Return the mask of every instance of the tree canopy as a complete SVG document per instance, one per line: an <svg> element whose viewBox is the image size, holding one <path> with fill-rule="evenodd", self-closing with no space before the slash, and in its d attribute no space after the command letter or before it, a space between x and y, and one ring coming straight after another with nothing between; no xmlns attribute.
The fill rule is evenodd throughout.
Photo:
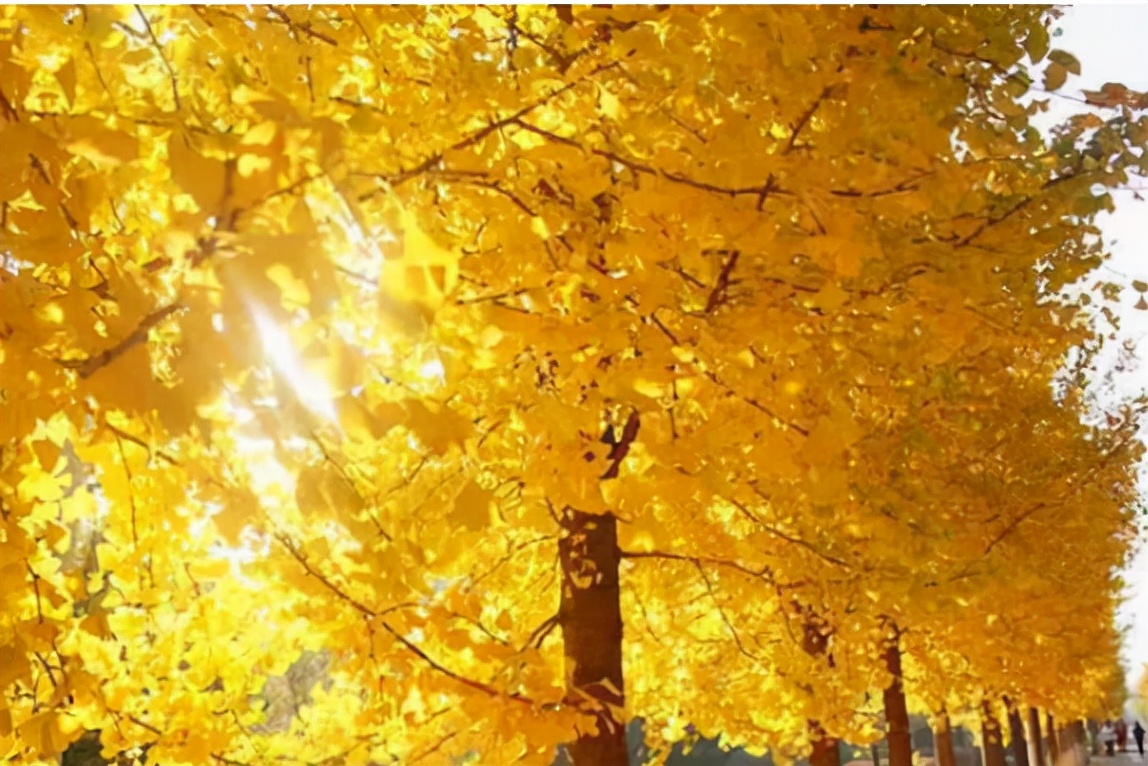
<svg viewBox="0 0 1148 766"><path fill-rule="evenodd" d="M1029 123L1081 65L1049 42L1055 12L1046 7L324 6L5 6L0 28L0 754L13 763L43 763L92 730L108 755L143 748L161 764L551 762L562 744L576 766L623 763L630 719L667 744L716 732L747 748L795 758L834 739L908 738L905 704L933 716L982 716L1004 696L1070 721L1107 710L1115 685L1117 573L1131 546L1139 403L1104 409L1085 393L1088 368L1109 331L1110 311L1064 295L1106 257L1095 221L1130 175L1148 175L1148 117L1129 91L1089 96L1107 115L1081 114L1045 137Z"/></svg>

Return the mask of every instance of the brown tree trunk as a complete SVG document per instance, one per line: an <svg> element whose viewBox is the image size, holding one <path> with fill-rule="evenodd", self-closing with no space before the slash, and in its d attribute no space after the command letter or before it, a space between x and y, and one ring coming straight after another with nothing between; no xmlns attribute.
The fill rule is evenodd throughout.
<svg viewBox="0 0 1148 766"><path fill-rule="evenodd" d="M1073 739L1076 744L1076 755L1078 766L1087 766L1090 762L1090 757L1087 745L1088 739L1086 735L1085 724L1083 720L1078 720L1069 727Z"/></svg>
<svg viewBox="0 0 1148 766"><path fill-rule="evenodd" d="M1085 727L1083 721L1076 721L1059 728L1058 736L1060 756L1063 762L1063 766L1085 766L1089 762L1085 734Z"/></svg>
<svg viewBox="0 0 1148 766"><path fill-rule="evenodd" d="M956 766L956 761L953 743L951 725L947 712L942 711L934 727L934 741L936 761L937 766Z"/></svg>
<svg viewBox="0 0 1148 766"><path fill-rule="evenodd" d="M566 509L563 518L563 535L558 545L563 581L558 621L563 634L569 704L585 706L588 702L595 707L596 730L579 731L578 738L566 748L574 766L627 766L629 760L624 715L625 701L622 656L623 627L621 614L619 568L620 553L617 544L617 520L612 514L596 515Z"/></svg>
<svg viewBox="0 0 1148 766"><path fill-rule="evenodd" d="M893 677L889 687L884 690L883 698L886 721L886 737L889 753L889 766L912 766L912 746L909 720L903 682L902 660L899 642L900 631L894 624L889 623L893 634L890 638L884 654L886 669Z"/></svg>
<svg viewBox="0 0 1148 766"><path fill-rule="evenodd" d="M1099 737L1100 726L1097 721L1090 719L1083 726L1082 732L1086 734L1084 742L1086 743L1084 749L1092 755L1100 755L1103 750L1104 746Z"/></svg>
<svg viewBox="0 0 1148 766"><path fill-rule="evenodd" d="M1046 720L1047 748L1051 766L1058 766L1061 759L1061 754L1058 737L1058 733L1053 715L1050 712L1046 714Z"/></svg>
<svg viewBox="0 0 1148 766"><path fill-rule="evenodd" d="M837 739L829 736L817 721L809 720L809 727L810 735L813 743L809 760L810 766L840 766L839 749Z"/></svg>
<svg viewBox="0 0 1148 766"><path fill-rule="evenodd" d="M1026 740L1023 722L1019 711L1006 696L1003 700L1006 706L1010 733L1010 746L1013 752L1015 766L1029 766L1028 749L1028 744Z"/></svg>
<svg viewBox="0 0 1148 766"><path fill-rule="evenodd" d="M837 739L830 736L818 720L808 719L807 724L812 744L812 749L809 759L810 766L840 766L839 748ZM802 608L798 603L797 608L804 612L803 641L803 649L809 656L816 657L827 656L829 637L824 625L820 625L812 608ZM832 658L828 662L832 667Z"/></svg>
<svg viewBox="0 0 1148 766"><path fill-rule="evenodd" d="M1030 750L1030 761L1032 766L1045 766L1044 755L1042 745L1042 737L1040 716L1038 710L1034 707L1028 707L1028 735Z"/></svg>
<svg viewBox="0 0 1148 766"><path fill-rule="evenodd" d="M1003 745L1001 727L989 703L985 701L982 705L982 748L984 752L984 758L985 766L1006 766L1005 749Z"/></svg>

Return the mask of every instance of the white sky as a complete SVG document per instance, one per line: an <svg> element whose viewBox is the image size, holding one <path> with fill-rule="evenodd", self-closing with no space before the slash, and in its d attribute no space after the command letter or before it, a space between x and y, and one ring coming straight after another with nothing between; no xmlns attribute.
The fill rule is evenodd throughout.
<svg viewBox="0 0 1148 766"><path fill-rule="evenodd" d="M1125 4L1089 3L1065 8L1066 13L1059 23L1063 33L1052 41L1054 47L1061 47L1077 56L1082 65L1082 76L1071 78L1060 93L1078 97L1081 89L1097 90L1106 82L1120 82L1135 90L1148 91L1148 3ZM1133 279L1148 280L1148 201L1136 199L1132 192L1116 192L1116 213L1104 218L1101 225L1113 257L1097 276L1124 284ZM1128 626L1124 655L1129 674L1129 686L1135 684L1141 668L1148 664L1148 548L1142 538L1139 552L1125 576L1128 583L1127 598L1121 613L1121 621ZM1148 359L1148 312L1131 308L1139 296L1128 288L1123 294L1120 335L1139 342L1141 359ZM1119 388L1122 393L1133 394L1148 390L1148 367L1143 362L1119 377ZM1055 115L1069 115L1083 108L1079 102L1053 96L1051 107ZM1133 180L1133 185L1144 188L1148 182ZM1148 492L1148 479L1141 483Z"/></svg>

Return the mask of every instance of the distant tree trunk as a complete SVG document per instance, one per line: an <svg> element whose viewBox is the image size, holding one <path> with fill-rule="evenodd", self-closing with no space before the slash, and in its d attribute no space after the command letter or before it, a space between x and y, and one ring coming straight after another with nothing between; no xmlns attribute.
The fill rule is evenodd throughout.
<svg viewBox="0 0 1148 766"><path fill-rule="evenodd" d="M1054 717L1050 711L1046 715L1046 722L1047 746L1050 762L1050 766L1060 766L1061 754L1058 738L1058 731L1056 727Z"/></svg>
<svg viewBox="0 0 1148 766"><path fill-rule="evenodd" d="M875 766L881 766L879 750L876 742L871 745L871 759L874 765Z"/></svg>
<svg viewBox="0 0 1148 766"><path fill-rule="evenodd" d="M934 739L935 753L937 766L956 766L956 761L950 720L947 712L943 710L940 715L934 727Z"/></svg>
<svg viewBox="0 0 1148 766"><path fill-rule="evenodd" d="M1087 751L1084 722L1079 720L1065 725L1059 729L1058 736L1060 755L1064 762L1064 766L1086 766L1089 760Z"/></svg>
<svg viewBox="0 0 1148 766"><path fill-rule="evenodd" d="M588 699L595 703L596 731L580 731L578 738L567 747L573 766L627 766L629 760L623 711L625 702L622 656L623 623L621 615L619 569L620 552L617 543L617 519L611 514L597 515L566 509L563 514L563 534L558 545L563 581L558 621L563 634L568 696L571 704Z"/></svg>
<svg viewBox="0 0 1148 766"><path fill-rule="evenodd" d="M1003 745L1001 727L987 699L982 705L982 746L984 753L985 766L1006 766L1005 749Z"/></svg>
<svg viewBox="0 0 1148 766"><path fill-rule="evenodd" d="M810 766L840 766L838 740L828 735L818 722L811 720L809 724L810 736L813 741L811 753L809 757Z"/></svg>
<svg viewBox="0 0 1148 766"><path fill-rule="evenodd" d="M1042 745L1042 737L1040 716L1038 710L1034 707L1030 706L1028 709L1028 735L1029 741L1031 766L1045 766L1044 755Z"/></svg>
<svg viewBox="0 0 1148 766"><path fill-rule="evenodd" d="M1084 739L1085 744L1084 751L1093 755L1100 755L1103 749L1103 745L1100 740L1099 733L1100 727L1097 721L1090 719L1084 724L1083 730L1087 735Z"/></svg>
<svg viewBox="0 0 1148 766"><path fill-rule="evenodd" d="M1010 733L1010 743L1013 753L1014 761L1016 766L1029 766L1028 747L1025 735L1024 726L1019 710L1006 696L1003 701L1006 707Z"/></svg>
<svg viewBox="0 0 1148 766"><path fill-rule="evenodd" d="M887 731L886 736L889 752L889 766L912 766L912 746L909 720L903 682L902 659L899 643L900 630L890 621L888 625L892 631L884 656L887 671L893 676L890 686L884 690L883 697Z"/></svg>
<svg viewBox="0 0 1148 766"><path fill-rule="evenodd" d="M1085 724L1083 720L1076 720L1069 728L1072 734L1073 741L1076 743L1076 751L1077 766L1087 766L1090 762L1090 758L1087 743L1088 739L1086 735ZM1098 737L1095 741L1099 742Z"/></svg>
<svg viewBox="0 0 1148 766"><path fill-rule="evenodd" d="M807 725L813 747L809 758L810 766L840 766L839 748L837 739L829 735L818 720L808 719ZM798 607L804 614L803 639L802 645L805 652L812 657L828 657L829 664L832 668L832 658L828 656L829 633L811 608L802 608L799 603Z"/></svg>

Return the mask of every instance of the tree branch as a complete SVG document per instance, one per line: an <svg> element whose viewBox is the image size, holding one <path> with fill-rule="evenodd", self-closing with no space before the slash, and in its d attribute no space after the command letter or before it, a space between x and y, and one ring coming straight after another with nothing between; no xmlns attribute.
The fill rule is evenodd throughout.
<svg viewBox="0 0 1148 766"><path fill-rule="evenodd" d="M173 314L185 310L181 304L172 304L147 315L132 333L115 345L98 354L79 360L56 360L62 367L77 371L81 379L85 379L107 366L139 344L146 342L149 331Z"/></svg>

